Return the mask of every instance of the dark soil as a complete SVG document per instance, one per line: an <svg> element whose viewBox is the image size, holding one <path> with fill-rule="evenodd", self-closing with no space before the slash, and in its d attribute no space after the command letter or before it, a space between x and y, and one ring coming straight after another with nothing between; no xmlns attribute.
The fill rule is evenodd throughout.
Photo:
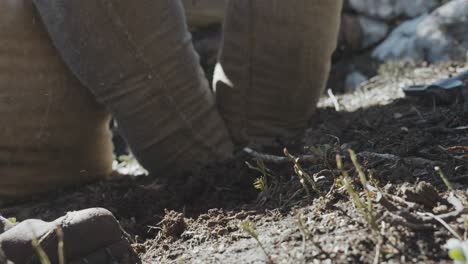
<svg viewBox="0 0 468 264"><path fill-rule="evenodd" d="M167 181L153 177L116 177L109 181L74 189L63 190L37 198L32 202L1 209L1 214L8 217L13 216L20 220L31 218L54 219L69 211L92 207L104 207L113 212L127 232L134 238L133 246L145 263L403 263L433 263L450 262L444 245L448 239L454 237L441 223L422 213L444 214L454 212L453 197L433 167L439 166L452 184L461 200L468 195L468 151L452 146L468 146L468 119L461 100L441 104L431 99L414 99L402 98L401 86L421 82L425 83L451 73L464 65L449 65L418 67L406 64L384 66L380 74L354 94L338 96L341 110L336 112L330 99L324 98L303 139L291 145L289 150L294 156L313 155L313 160L300 162L303 170L315 178L317 186L324 195L320 197L305 181L306 191L290 162L275 163L264 161L268 174L262 191L254 188L254 181L261 176L260 172L248 168L245 161L257 167L256 159L241 153L236 161L220 164ZM347 192L338 182L342 174L336 167L336 154L340 154L352 181L352 185L361 198L371 197L376 227L364 217L363 210L357 209ZM368 176L372 190L366 193L350 160L348 149L353 149L358 155L360 164ZM468 216L461 213L444 219L452 228L463 236L467 231L463 220ZM256 227L256 232L249 234L242 223L248 223ZM273 154L281 155L282 145ZM258 242L251 234L258 235Z"/></svg>

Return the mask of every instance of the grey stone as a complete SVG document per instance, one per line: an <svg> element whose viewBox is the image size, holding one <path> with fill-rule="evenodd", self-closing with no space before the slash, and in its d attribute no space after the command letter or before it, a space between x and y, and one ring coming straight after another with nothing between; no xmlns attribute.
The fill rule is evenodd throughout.
<svg viewBox="0 0 468 264"><path fill-rule="evenodd" d="M359 13L367 16L376 18L384 20L392 20L401 16L413 18L426 13L430 12L433 8L437 6L438 2L437 0L349 0L349 7Z"/></svg>
<svg viewBox="0 0 468 264"><path fill-rule="evenodd" d="M353 71L355 72L351 72L346 78L345 83L345 92L349 92L350 93L355 91L364 83L368 81L368 77L358 71Z"/></svg>
<svg viewBox="0 0 468 264"><path fill-rule="evenodd" d="M388 34L390 29L388 25L384 22L369 18L361 16L359 18L359 22L361 27L362 33L361 48L368 48L376 44L385 38Z"/></svg>
<svg viewBox="0 0 468 264"><path fill-rule="evenodd" d="M385 41L374 50L372 56L380 60L388 60L409 59L417 61L442 62L452 60L465 60L466 54L468 50L468 0L453 0L437 9L429 15L424 15L412 20L406 22L397 27Z"/></svg>
<svg viewBox="0 0 468 264"><path fill-rule="evenodd" d="M373 57L380 60L402 59L421 60L424 58L420 52L416 52L417 49L416 44L416 36L415 36L418 25L427 17L425 15L420 17L403 23L392 32L388 38L373 51L372 56Z"/></svg>

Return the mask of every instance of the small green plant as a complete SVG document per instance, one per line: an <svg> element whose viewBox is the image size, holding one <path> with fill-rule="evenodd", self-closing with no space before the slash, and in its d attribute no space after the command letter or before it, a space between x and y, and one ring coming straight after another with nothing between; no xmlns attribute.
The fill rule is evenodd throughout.
<svg viewBox="0 0 468 264"><path fill-rule="evenodd" d="M17 223L17 219L15 217L12 217L8 218L8 220L9 222L14 224Z"/></svg>
<svg viewBox="0 0 468 264"><path fill-rule="evenodd" d="M264 176L258 177L260 178L255 179L254 184L254 188L261 191L266 191L268 188L267 178Z"/></svg>
<svg viewBox="0 0 468 264"><path fill-rule="evenodd" d="M252 221L248 220L245 220L241 225L242 229L247 233L254 239L255 239L258 245L264 253L267 259L268 259L268 263L273 263L271 258L269 254L267 252L265 248L261 242L258 235L256 225Z"/></svg>
<svg viewBox="0 0 468 264"><path fill-rule="evenodd" d="M438 174L444 183L450 191L454 192L455 190L453 186L446 176L445 175L440 167L438 167L438 166L434 168L435 170Z"/></svg>
<svg viewBox="0 0 468 264"><path fill-rule="evenodd" d="M464 264L468 263L468 242L467 240L463 241L458 239L450 239L447 243L445 247L449 250L449 257L457 264Z"/></svg>
<svg viewBox="0 0 468 264"><path fill-rule="evenodd" d="M38 256L41 264L51 264L51 262L49 258L45 252L40 244L39 240L38 240L36 235L34 235L32 241L32 245Z"/></svg>
<svg viewBox="0 0 468 264"><path fill-rule="evenodd" d="M325 196L324 195L318 187L317 185L311 176L303 169L299 163L300 159L290 154L288 150L285 147L284 152L285 156L292 160L294 164L294 170L296 174L299 178L302 186L306 192L309 197L311 196L310 189L309 191L308 185L318 194L321 196Z"/></svg>
<svg viewBox="0 0 468 264"><path fill-rule="evenodd" d="M360 209L363 214L365 219L372 229L376 231L378 230L378 226L375 219L375 215L372 202L372 193L368 189L368 183L367 178L360 165L357 159L355 152L351 150L349 150L350 157L359 175L360 180L365 192L365 200L364 202L354 188L352 182L351 178L348 173L344 168L342 159L341 155L336 155L337 168L342 172L342 176L337 183L345 187L351 199L357 208Z"/></svg>
<svg viewBox="0 0 468 264"><path fill-rule="evenodd" d="M59 225L56 229L56 232L58 240L58 258L59 264L65 264L65 260L64 245L64 234L63 230Z"/></svg>
<svg viewBox="0 0 468 264"><path fill-rule="evenodd" d="M41 246L40 242L37 238L36 233L35 235L33 231L32 245L37 254L39 258L39 262L42 264L51 264L50 258L48 256ZM64 235L63 230L62 228L58 226L55 231L56 234L58 239L58 263L61 264L65 264L64 241Z"/></svg>
<svg viewBox="0 0 468 264"><path fill-rule="evenodd" d="M440 167L438 167L438 166L434 168L437 173L444 183L450 192L452 192L457 198L461 200L462 203L465 207L468 206L468 199L466 196L466 195L460 193L454 188L452 184L446 176L445 174Z"/></svg>
<svg viewBox="0 0 468 264"><path fill-rule="evenodd" d="M445 247L449 250L449 257L453 260L455 264L468 264L468 244L467 235L468 219L465 218L464 221L465 229L465 233L463 238L454 230L446 223L442 222L444 225L456 238L449 239ZM468 205L467 204L467 199L465 195L457 194L457 190L453 186L440 167L436 167L434 168L450 192L454 195L459 199L460 199L464 206Z"/></svg>
<svg viewBox="0 0 468 264"><path fill-rule="evenodd" d="M308 240L312 238L312 234L308 228L307 227L305 222L304 221L303 217L300 213L296 211L295 213L299 227L300 230L306 240Z"/></svg>
<svg viewBox="0 0 468 264"><path fill-rule="evenodd" d="M256 160L256 166L253 165L248 162L246 162L246 164L249 168L258 172L262 175L254 181L254 188L261 191L267 191L268 189L268 178L273 176L271 172L266 166L263 161L259 160Z"/></svg>

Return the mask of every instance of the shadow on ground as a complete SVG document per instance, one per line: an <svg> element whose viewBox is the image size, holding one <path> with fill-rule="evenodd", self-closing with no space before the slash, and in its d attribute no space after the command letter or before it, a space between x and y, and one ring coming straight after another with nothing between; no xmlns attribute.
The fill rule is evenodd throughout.
<svg viewBox="0 0 468 264"><path fill-rule="evenodd" d="M328 196L317 199L318 195L311 190L309 197L294 172L292 163L264 163L271 173L262 192L254 188L252 183L262 175L244 165L245 161L256 164L251 157L240 154L238 160L220 164L167 181L152 177L117 177L109 181L55 192L45 196L36 197L30 202L1 209L2 215L15 217L19 220L30 218L55 219L68 211L94 207L104 207L113 212L126 230L135 238L135 247L145 261L177 262L182 261L214 263L221 260L225 263L249 262L261 263L270 258L277 262L289 260L346 262L350 261L371 262L375 259L377 244L380 249L380 260L438 262L446 259L446 254L441 247L450 236L447 231L433 223L433 230L416 230L385 219L381 204L376 206L376 214L383 219L380 227L386 240L377 239L360 215L350 202L345 192L335 185L341 173L336 170L335 155L341 153L352 176L356 174L345 151L350 148L356 151L366 172L371 173L377 185L392 195L409 199L408 192L422 181L430 184L435 192L435 203L428 204L415 198L410 201L421 205L428 211L451 211L443 198L447 195L446 188L433 167L440 166L457 189L464 190L468 189L468 161L463 150L448 150L449 146L468 146L467 121L461 104L441 105L398 98L392 103L349 112L337 112L332 108L319 109L301 143L295 143L291 150L294 155L316 155L315 162L302 163L304 170L318 179L318 187ZM256 221L270 257L265 257L255 242L238 226L245 220ZM176 234L163 233L170 210L182 213L186 223ZM304 218L304 226L298 225L297 214ZM281 146L275 153L281 155ZM305 251L305 245L312 249Z"/></svg>

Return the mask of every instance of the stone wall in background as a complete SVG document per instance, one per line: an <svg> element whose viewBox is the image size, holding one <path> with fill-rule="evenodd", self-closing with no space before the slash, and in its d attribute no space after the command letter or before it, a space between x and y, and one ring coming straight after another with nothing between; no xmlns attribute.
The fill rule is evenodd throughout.
<svg viewBox="0 0 468 264"><path fill-rule="evenodd" d="M465 60L468 49L468 0L455 0L449 1L427 0L348 0L344 13L344 24L351 20L357 20L356 27L351 30L360 36L355 37L359 43L346 44L362 49L373 48L372 57L381 60L410 59L417 61L426 61L431 63L442 62L450 60Z"/></svg>
<svg viewBox="0 0 468 264"><path fill-rule="evenodd" d="M345 0L340 38L337 52L334 59L334 66L329 85L337 90L353 91L364 81L375 73L365 67L371 64L359 63L359 56L369 60L375 59L376 63L397 60L410 60L416 62L440 63L450 61L468 61L468 0Z"/></svg>

